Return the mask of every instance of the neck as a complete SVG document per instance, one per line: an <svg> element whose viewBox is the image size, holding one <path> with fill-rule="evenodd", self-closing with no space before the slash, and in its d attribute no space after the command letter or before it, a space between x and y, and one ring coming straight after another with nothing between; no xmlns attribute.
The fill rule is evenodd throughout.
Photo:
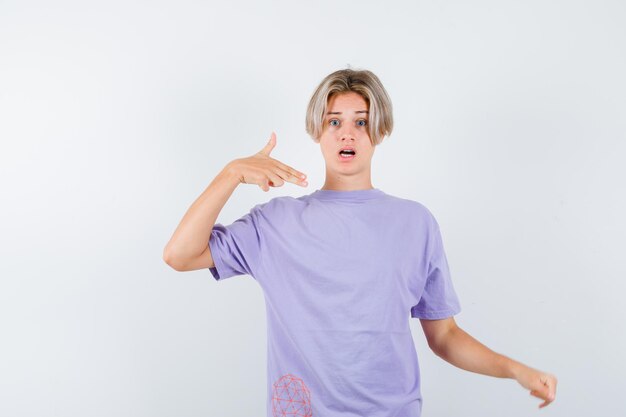
<svg viewBox="0 0 626 417"><path fill-rule="evenodd" d="M329 173L327 170L326 178L321 190L332 190L345 191L356 190L373 189L374 187L371 181L371 177L368 171L367 175L363 175L358 178L352 175L346 175L334 173Z"/></svg>

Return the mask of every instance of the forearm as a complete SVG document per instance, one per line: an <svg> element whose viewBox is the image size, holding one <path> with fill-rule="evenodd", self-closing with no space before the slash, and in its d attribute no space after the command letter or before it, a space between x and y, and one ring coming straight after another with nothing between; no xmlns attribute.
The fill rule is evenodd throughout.
<svg viewBox="0 0 626 417"><path fill-rule="evenodd" d="M211 232L220 212L240 182L236 173L230 162L213 180L199 197L192 204L184 216L164 249L163 258L169 264L184 264L187 260L192 259L202 254L207 247Z"/></svg>
<svg viewBox="0 0 626 417"><path fill-rule="evenodd" d="M516 372L524 365L512 359L493 351L474 338L458 326L448 332L441 345L433 349L434 353L443 359L457 367L475 373L502 378L515 378Z"/></svg>

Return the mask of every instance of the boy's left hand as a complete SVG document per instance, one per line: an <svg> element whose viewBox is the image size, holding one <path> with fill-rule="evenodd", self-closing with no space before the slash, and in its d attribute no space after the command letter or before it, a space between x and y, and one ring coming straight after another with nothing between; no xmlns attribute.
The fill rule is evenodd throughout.
<svg viewBox="0 0 626 417"><path fill-rule="evenodd" d="M557 379L554 375L531 368L527 366L523 366L522 369L517 372L515 378L523 387L530 390L530 394L545 401L538 408L542 408L554 401L556 393Z"/></svg>

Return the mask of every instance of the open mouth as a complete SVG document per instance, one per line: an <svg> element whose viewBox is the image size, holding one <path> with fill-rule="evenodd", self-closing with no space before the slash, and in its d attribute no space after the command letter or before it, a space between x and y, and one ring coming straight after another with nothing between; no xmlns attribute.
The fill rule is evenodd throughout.
<svg viewBox="0 0 626 417"><path fill-rule="evenodd" d="M339 152L340 158L345 159L350 159L354 158L356 154L354 150L348 149L344 149L340 151Z"/></svg>

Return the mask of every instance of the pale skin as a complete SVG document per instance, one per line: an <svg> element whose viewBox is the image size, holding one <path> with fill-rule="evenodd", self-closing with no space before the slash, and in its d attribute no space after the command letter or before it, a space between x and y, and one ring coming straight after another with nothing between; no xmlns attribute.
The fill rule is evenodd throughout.
<svg viewBox="0 0 626 417"><path fill-rule="evenodd" d="M269 156L276 145L276 135L272 132L269 142L258 152L251 156L234 160L228 163L190 207L165 248L163 255L164 261L178 271L196 270L215 266L207 244L218 214L239 184L255 184L266 192L272 187L282 187L286 181L305 188L308 184L304 173ZM375 149L367 129L369 107L362 96L354 92L337 94L329 100L325 117L323 131L318 141L326 165L326 178L322 190L357 190L373 188L371 180L371 162ZM439 320L419 319L430 348L435 354L456 367L472 372L495 377L514 379L532 395L542 400L538 407L543 408L555 400L557 379L554 375L532 368L488 348L459 327L453 317ZM356 156L350 161L342 160L338 151L347 144L356 150Z"/></svg>

